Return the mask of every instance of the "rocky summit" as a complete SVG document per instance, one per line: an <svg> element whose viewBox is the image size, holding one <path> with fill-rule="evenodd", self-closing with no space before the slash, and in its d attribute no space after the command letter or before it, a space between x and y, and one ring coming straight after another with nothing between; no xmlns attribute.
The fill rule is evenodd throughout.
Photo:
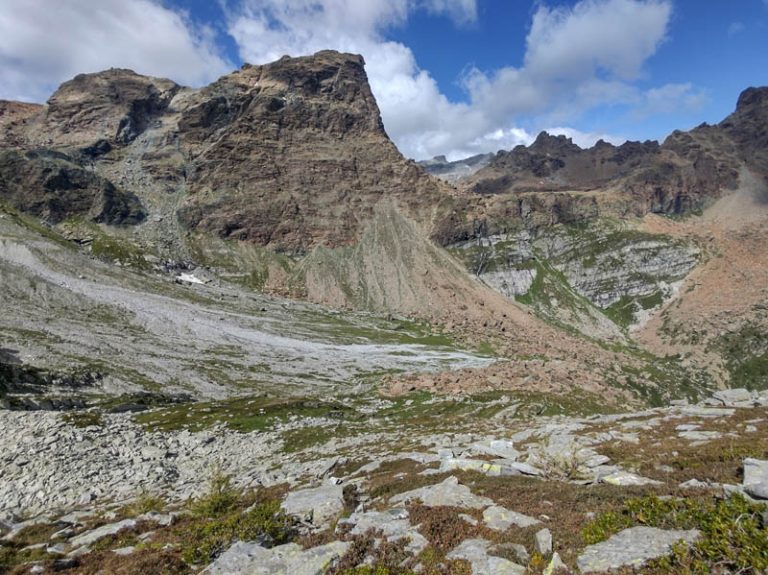
<svg viewBox="0 0 768 575"><path fill-rule="evenodd" d="M584 150L566 137L541 133L530 145L452 162L443 157L419 163L404 158L386 134L361 56L326 51L237 70L200 89L122 69L79 75L60 86L45 104L0 103L0 573L448 575L591 573L765 573L768 560L768 88L747 88L723 122L671 133L664 142L599 143Z"/></svg>

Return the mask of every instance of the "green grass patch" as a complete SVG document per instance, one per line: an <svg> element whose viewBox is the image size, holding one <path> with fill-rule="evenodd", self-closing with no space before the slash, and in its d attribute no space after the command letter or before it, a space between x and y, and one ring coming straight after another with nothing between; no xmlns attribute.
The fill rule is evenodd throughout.
<svg viewBox="0 0 768 575"><path fill-rule="evenodd" d="M700 539L690 546L677 545L670 556L653 562L644 573L685 573L693 575L703 575L715 572L730 573L761 573L768 568L768 529L763 518L766 509L763 504L751 503L738 494L726 499L718 499L710 496L704 497L661 499L653 496L629 499L621 510L602 514L583 528L582 535L586 543L596 543L606 539L620 530L637 525L645 525L666 529L698 529L701 533Z"/></svg>
<svg viewBox="0 0 768 575"><path fill-rule="evenodd" d="M233 430L242 432L261 431L273 428L277 423L286 421L290 416L313 417L339 416L349 412L349 408L340 403L309 399L280 399L257 397L246 397L227 400L176 405L149 412L139 414L134 417L136 421L151 430L160 431L169 431L183 429L198 431L209 428L221 422Z"/></svg>

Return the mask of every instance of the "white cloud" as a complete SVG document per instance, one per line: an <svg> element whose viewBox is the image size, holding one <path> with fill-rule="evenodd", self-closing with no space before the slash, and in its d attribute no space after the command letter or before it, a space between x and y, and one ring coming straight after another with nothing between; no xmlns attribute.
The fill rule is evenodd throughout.
<svg viewBox="0 0 768 575"><path fill-rule="evenodd" d="M696 89L691 83L670 83L657 88L650 89L641 95L633 112L634 120L641 120L651 116L667 114L685 114L701 110L708 101L707 93Z"/></svg>
<svg viewBox="0 0 768 575"><path fill-rule="evenodd" d="M671 15L671 0L582 0L571 7L550 8L540 3L533 16L521 67L506 67L489 73L470 68L461 79L469 99L467 103L449 102L427 70L420 69L409 47L386 39L386 29L405 24L413 10L423 9L448 15L458 24L475 21L478 13L475 0L252 0L243 0L230 12L229 31L239 46L243 60L258 64L274 60L285 54L302 55L328 48L363 54L366 67L387 131L406 156L421 158L442 154L455 158L531 142L531 134L519 127L521 119L535 128L570 123L589 109L608 103L650 107L664 94L644 94L632 83L643 76L643 66L664 40ZM580 142L611 138L605 134L592 135L570 130Z"/></svg>
<svg viewBox="0 0 768 575"><path fill-rule="evenodd" d="M0 0L0 76L4 79L0 84L0 98L40 101L45 100L60 83L79 73L99 71L111 67L127 67L144 74L169 77L181 83L196 86L209 82L233 67L217 51L213 30L193 25L184 14L169 9L152 0L71 0L55 2L36 0Z"/></svg>

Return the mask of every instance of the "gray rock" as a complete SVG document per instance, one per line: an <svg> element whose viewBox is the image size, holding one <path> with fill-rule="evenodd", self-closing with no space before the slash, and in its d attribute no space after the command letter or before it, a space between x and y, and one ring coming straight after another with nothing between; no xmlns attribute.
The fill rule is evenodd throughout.
<svg viewBox="0 0 768 575"><path fill-rule="evenodd" d="M488 555L488 550L491 544L487 541L482 539L472 539L463 542L451 552L446 555L446 558L452 560L462 559L468 561L472 568L472 572L476 574L489 575L524 575L526 568L505 559Z"/></svg>
<svg viewBox="0 0 768 575"><path fill-rule="evenodd" d="M490 476L495 476L518 475L518 473L511 464L515 462L490 462L485 460L458 458L447 458L442 460L440 468L440 472L444 472L457 470L472 471L477 471Z"/></svg>
<svg viewBox="0 0 768 575"><path fill-rule="evenodd" d="M474 495L467 486L460 485L456 477L450 476L442 482L436 485L424 487L393 496L390 500L391 503L398 504L419 499L424 505L432 507L439 506L451 506L476 509L484 508L495 504L490 498Z"/></svg>
<svg viewBox="0 0 768 575"><path fill-rule="evenodd" d="M760 499L768 499L768 461L748 458L743 461L744 470L743 487L745 492L751 496Z"/></svg>
<svg viewBox="0 0 768 575"><path fill-rule="evenodd" d="M535 541L534 545L536 550L543 555L547 555L551 553L553 544L552 535L549 529L545 528L538 531L535 535Z"/></svg>
<svg viewBox="0 0 768 575"><path fill-rule="evenodd" d="M282 509L288 514L296 516L305 521L311 522L314 526L323 526L340 515L344 510L343 489L340 485L325 485L320 487L300 490L289 493L281 505Z"/></svg>
<svg viewBox="0 0 768 575"><path fill-rule="evenodd" d="M673 544L682 540L689 544L695 541L699 536L699 532L695 530L683 531L678 530L668 531L650 527L635 527L621 531L606 541L587 547L577 559L578 568L583 573L600 572L627 566L639 567L649 560L666 555L670 552Z"/></svg>
<svg viewBox="0 0 768 575"><path fill-rule="evenodd" d="M655 485L661 484L661 482L647 478L625 471L617 471L607 475L603 475L599 479L600 482L618 486L632 486Z"/></svg>
<svg viewBox="0 0 768 575"><path fill-rule="evenodd" d="M678 433L679 437L692 441L701 442L705 442L722 437L722 433L715 431L707 431L691 430L689 431L683 431Z"/></svg>
<svg viewBox="0 0 768 575"><path fill-rule="evenodd" d="M69 542L72 547L84 547L92 544L103 537L115 534L124 529L128 529L134 527L137 522L133 519L126 519L115 523L108 524L84 533L72 538Z"/></svg>
<svg viewBox="0 0 768 575"><path fill-rule="evenodd" d="M544 476L544 471L532 465L526 463L520 462L514 461L516 462L510 462L509 466L513 469L524 475L535 476Z"/></svg>
<svg viewBox="0 0 768 575"><path fill-rule="evenodd" d="M483 513L483 520L488 527L494 530L500 531L504 531L513 525L524 528L542 523L538 519L513 511L507 509L503 507L494 505L486 509Z"/></svg>
<svg viewBox="0 0 768 575"><path fill-rule="evenodd" d="M476 443L472 445L472 450L478 453L481 453L509 460L514 460L518 458L521 453L515 449L512 442L507 440L492 440L487 443Z"/></svg>
<svg viewBox="0 0 768 575"><path fill-rule="evenodd" d="M348 550L349 543L336 541L322 546L306 550L297 544L291 543L267 549L255 543L238 542L233 545L202 573L209 575L322 575Z"/></svg>
<svg viewBox="0 0 768 575"><path fill-rule="evenodd" d="M548 565L544 570L542 575L552 575L560 569L567 568L565 564L561 559L558 553L555 552L552 557Z"/></svg>
<svg viewBox="0 0 768 575"><path fill-rule="evenodd" d="M712 397L715 401L724 406L729 407L750 407L754 405L755 401L755 394L747 389L740 388L721 390L714 393Z"/></svg>
<svg viewBox="0 0 768 575"><path fill-rule="evenodd" d="M424 550L429 544L428 540L423 536L410 524L408 510L401 508L396 508L381 512L374 511L359 513L353 513L349 518L339 521L339 528L343 525L351 525L350 534L355 535L363 534L372 529L377 531L381 531L383 536L389 541L394 541L405 537L410 540L407 549L412 553L417 554Z"/></svg>

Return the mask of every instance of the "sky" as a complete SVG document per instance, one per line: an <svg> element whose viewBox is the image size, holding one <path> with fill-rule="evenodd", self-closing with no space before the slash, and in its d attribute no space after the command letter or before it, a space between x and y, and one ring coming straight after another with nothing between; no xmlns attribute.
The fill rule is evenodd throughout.
<svg viewBox="0 0 768 575"><path fill-rule="evenodd" d="M198 88L247 63L262 64L286 55L300 56L328 48L361 54L388 133L404 155L420 160L443 154L452 160L532 142L540 131L567 135L584 148L601 138L617 144L627 140L664 139L673 129L689 129L703 122L717 123L733 110L740 91L749 86L768 85L768 0L0 0L0 98L44 102L60 83L80 73L122 66Z"/></svg>

